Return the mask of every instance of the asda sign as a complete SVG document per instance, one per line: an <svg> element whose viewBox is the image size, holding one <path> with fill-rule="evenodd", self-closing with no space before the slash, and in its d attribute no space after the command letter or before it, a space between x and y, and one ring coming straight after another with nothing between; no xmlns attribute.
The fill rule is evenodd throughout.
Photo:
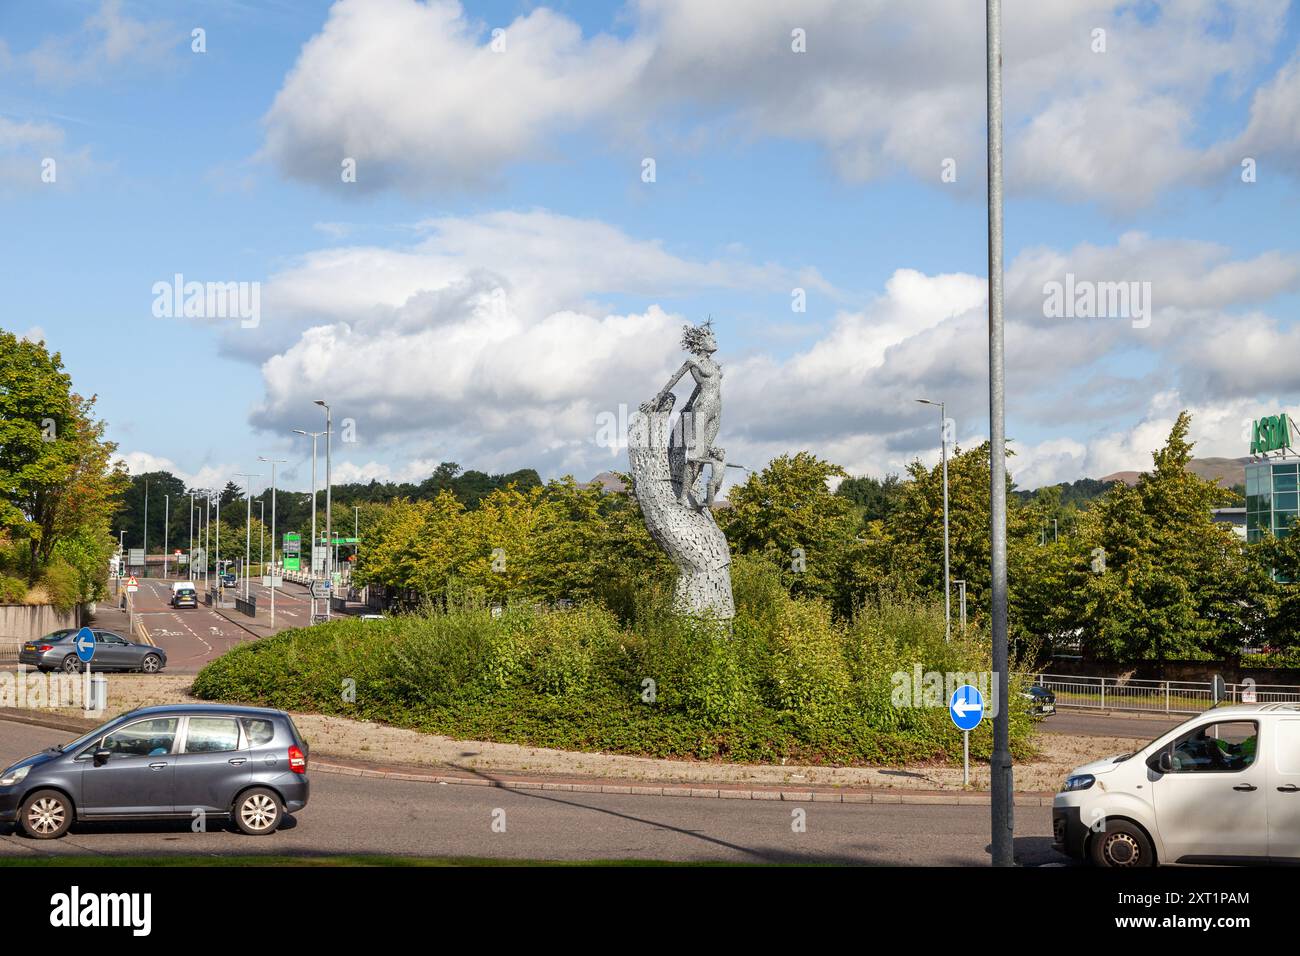
<svg viewBox="0 0 1300 956"><path fill-rule="evenodd" d="M1253 422L1250 455L1263 454L1290 448L1290 422L1285 412L1280 414L1259 419Z"/></svg>

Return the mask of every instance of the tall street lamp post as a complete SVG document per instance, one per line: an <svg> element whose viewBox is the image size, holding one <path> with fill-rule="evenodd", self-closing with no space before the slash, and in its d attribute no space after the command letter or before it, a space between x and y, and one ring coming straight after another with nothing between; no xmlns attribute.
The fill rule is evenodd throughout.
<svg viewBox="0 0 1300 956"><path fill-rule="evenodd" d="M315 578L316 571L317 527L316 521L317 513L317 439L327 432L309 432L303 429L293 429L294 433L312 438L312 477L311 481L312 499L311 545L309 554L311 578Z"/></svg>
<svg viewBox="0 0 1300 956"><path fill-rule="evenodd" d="M167 561L168 557L169 509L169 495L165 495L164 543L163 552L163 576L165 580L168 578L168 568Z"/></svg>
<svg viewBox="0 0 1300 956"><path fill-rule="evenodd" d="M1006 539L1005 374L1003 297L1002 138L1002 95L1001 0L986 0L988 239L990 442L991 619L993 671L998 688L998 708L993 720L993 750L991 760L991 809L992 863L996 866L1013 866L1013 771L1009 746L1007 544Z"/></svg>
<svg viewBox="0 0 1300 956"><path fill-rule="evenodd" d="M326 523L326 579L333 582L332 572L333 570L330 552L332 511L331 491L332 487L332 457L331 450L332 428L332 409L324 400L315 400L315 404L325 409L326 415Z"/></svg>
<svg viewBox="0 0 1300 956"><path fill-rule="evenodd" d="M251 588L251 577L249 571L249 559L251 555L251 477L261 477L261 474L238 473L235 477L244 477L246 481L246 546L243 564L243 568L245 584L245 602L249 601Z"/></svg>
<svg viewBox="0 0 1300 956"><path fill-rule="evenodd" d="M946 407L944 402L935 402L925 399L917 399L919 403L940 407L940 426L943 495L944 555L945 634L945 639L950 641L951 635L950 593L949 524L948 481L946 450L947 442L947 433Z"/></svg>
<svg viewBox="0 0 1300 956"><path fill-rule="evenodd" d="M277 579L275 554L276 548L276 488L275 475L276 465L288 461L268 458L264 456L259 456L259 461L266 462L271 465L272 519L272 529L271 574L270 578L271 588L270 623L273 631L275 624L275 606L276 584Z"/></svg>

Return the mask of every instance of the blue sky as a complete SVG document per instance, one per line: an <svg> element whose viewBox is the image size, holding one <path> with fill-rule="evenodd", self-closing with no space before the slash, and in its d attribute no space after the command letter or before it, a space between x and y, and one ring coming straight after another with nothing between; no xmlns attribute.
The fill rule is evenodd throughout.
<svg viewBox="0 0 1300 956"><path fill-rule="evenodd" d="M596 418L649 398L681 361L679 326L714 316L726 378L722 440L730 459L751 466L806 447L859 473L898 471L912 457L937 458L933 415L912 398L946 399L960 444L986 434L982 17L956 0L876 5L839 2L448 3L428 1L212 3L60 1L0 5L0 176L6 329L43 336L98 405L131 468L167 467L200 484L218 484L267 455L289 458L285 484L306 487L307 447L288 430L323 427L312 398L330 398L357 438L335 446L339 477L420 479L441 459L496 472L536 466L545 476L626 468L625 452L598 443ZM1180 408L1192 408L1201 454L1243 455L1242 421L1290 403L1300 255L1294 227L1300 207L1300 16L1285 2L1006 2L1009 427L1022 486L1143 467ZM156 318L152 286L181 272L188 281L261 283L257 328L230 318ZM1043 315L1043 285L1071 273L1084 281L1150 283L1150 324L1108 314L1066 320ZM357 182L342 182L339 162L356 159ZM192 52L192 29L206 30L206 53ZM792 289L806 290L807 311L792 312ZM56 160L56 181L40 181L44 159ZM1240 162L1255 160L1256 181L1242 182ZM806 53L791 49L793 30L804 30ZM641 180L646 157L655 160L655 182Z"/></svg>

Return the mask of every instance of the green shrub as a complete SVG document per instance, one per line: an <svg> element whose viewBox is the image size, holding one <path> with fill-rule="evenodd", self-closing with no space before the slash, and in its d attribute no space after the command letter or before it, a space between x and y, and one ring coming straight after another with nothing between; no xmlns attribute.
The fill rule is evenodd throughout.
<svg viewBox="0 0 1300 956"><path fill-rule="evenodd" d="M443 735L570 749L703 759L859 764L960 759L962 739L949 720L946 706L900 707L891 698L899 676L924 671L987 672L987 654L980 636L944 641L942 608L910 600L882 599L861 609L850 623L837 622L822 601L792 598L771 584L772 570L756 563L739 562L735 622L721 622L675 615L668 591L654 588L638 597L628 626L598 603L554 611L519 603L494 616L488 608L462 603L449 609L376 621L343 620L291 631L239 646L205 667L192 686L196 696L377 720ZM1013 754L1029 754L1030 721L1022 708L1012 708ZM972 734L972 753L988 755L988 721Z"/></svg>
<svg viewBox="0 0 1300 956"><path fill-rule="evenodd" d="M64 561L56 559L51 561L42 575L41 582L49 597L51 605L61 612L69 612L81 602L83 592L81 575L73 566Z"/></svg>
<svg viewBox="0 0 1300 956"><path fill-rule="evenodd" d="M27 583L23 579L7 575L0 575L0 604L19 604L23 602L28 591Z"/></svg>

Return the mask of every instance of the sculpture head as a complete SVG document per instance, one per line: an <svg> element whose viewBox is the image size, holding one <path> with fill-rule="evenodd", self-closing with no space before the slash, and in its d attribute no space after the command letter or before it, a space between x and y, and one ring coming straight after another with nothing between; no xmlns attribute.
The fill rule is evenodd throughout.
<svg viewBox="0 0 1300 956"><path fill-rule="evenodd" d="M718 348L714 337L711 318L697 326L685 326L682 335L682 347L689 352L696 355L712 355Z"/></svg>

